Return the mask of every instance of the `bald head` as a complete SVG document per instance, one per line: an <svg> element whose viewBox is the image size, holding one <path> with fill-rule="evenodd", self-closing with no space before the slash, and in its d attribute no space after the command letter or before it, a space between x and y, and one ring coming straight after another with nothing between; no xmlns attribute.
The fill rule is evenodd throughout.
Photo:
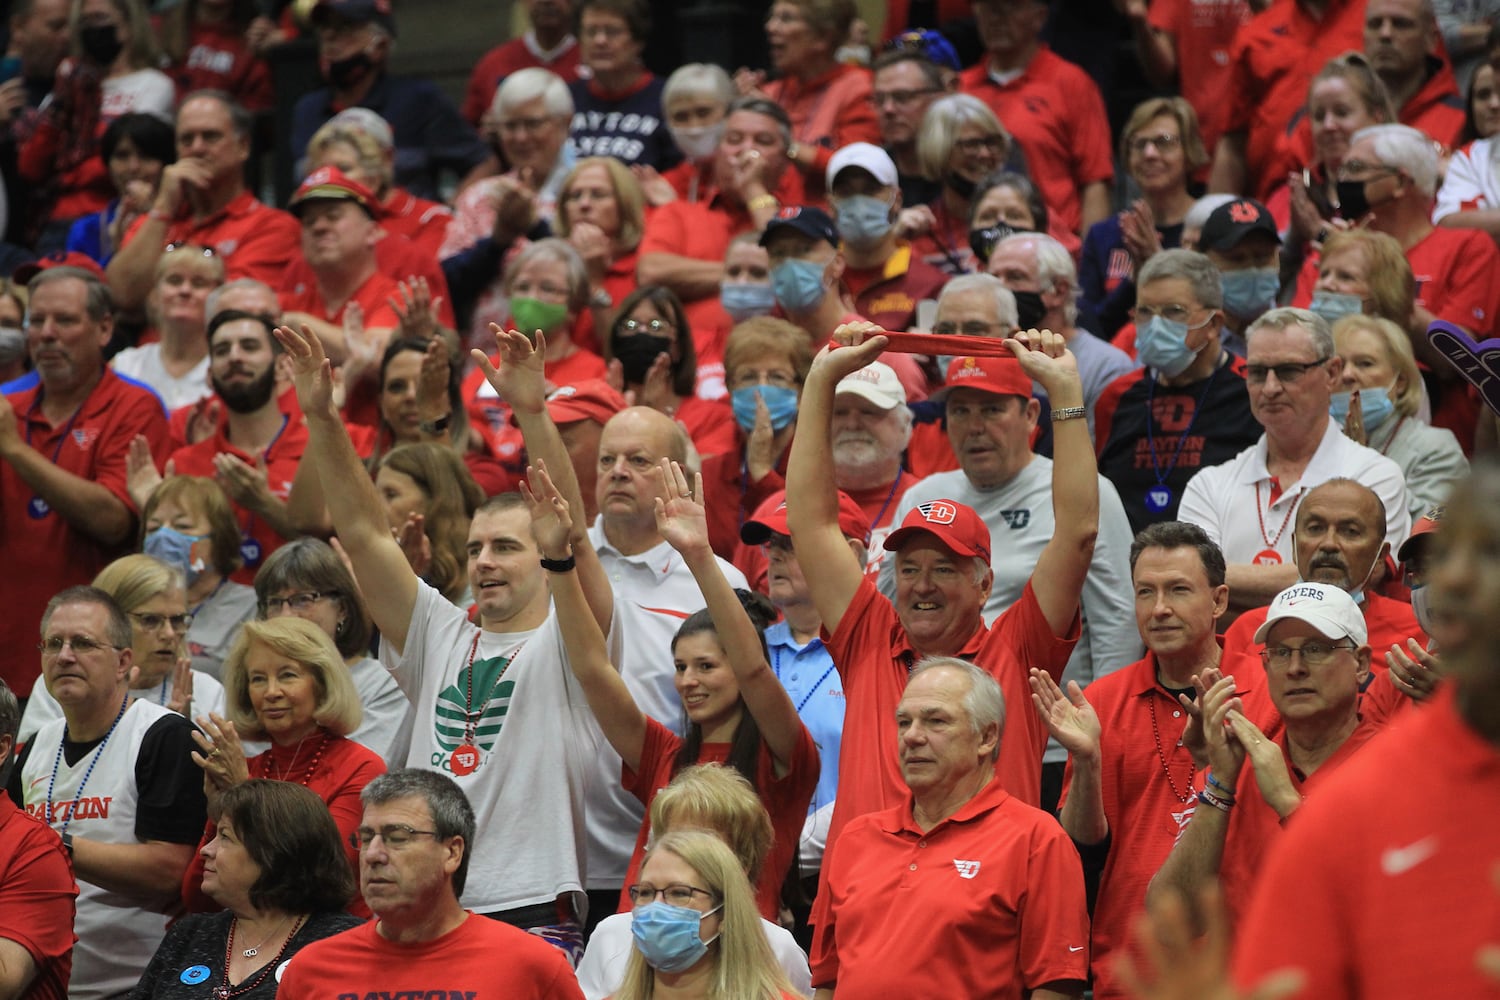
<svg viewBox="0 0 1500 1000"><path fill-rule="evenodd" d="M621 543L616 533L627 532L655 535L654 500L661 494L662 484L659 469L663 457L685 464L689 448L686 434L678 424L660 411L648 407L634 406L617 413L606 423L600 436L596 491L599 514L604 518L606 532L616 545Z"/></svg>
<svg viewBox="0 0 1500 1000"><path fill-rule="evenodd" d="M1299 572L1304 580L1337 586L1351 593L1366 586L1374 575L1374 568L1386 554L1386 514L1383 502L1371 489L1353 480L1340 478L1328 481L1309 491L1298 506L1294 541Z"/></svg>

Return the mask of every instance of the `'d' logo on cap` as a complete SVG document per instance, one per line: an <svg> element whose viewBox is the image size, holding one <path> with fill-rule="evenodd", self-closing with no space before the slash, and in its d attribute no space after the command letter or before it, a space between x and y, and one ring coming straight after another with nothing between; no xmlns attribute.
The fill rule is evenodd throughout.
<svg viewBox="0 0 1500 1000"><path fill-rule="evenodd" d="M938 524L950 524L954 522L957 511L954 505L945 501L935 501L919 505L917 509L928 522Z"/></svg>
<svg viewBox="0 0 1500 1000"><path fill-rule="evenodd" d="M324 167L317 170L306 178L304 182L304 187L314 187L328 183L332 180L331 168Z"/></svg>
<svg viewBox="0 0 1500 1000"><path fill-rule="evenodd" d="M1228 211L1232 220L1239 223L1254 223L1259 217L1259 212L1253 204L1247 201L1240 201L1233 204Z"/></svg>
<svg viewBox="0 0 1500 1000"><path fill-rule="evenodd" d="M798 218L802 211L801 207L797 206L788 206L783 208L776 214L778 219L788 220Z"/></svg>

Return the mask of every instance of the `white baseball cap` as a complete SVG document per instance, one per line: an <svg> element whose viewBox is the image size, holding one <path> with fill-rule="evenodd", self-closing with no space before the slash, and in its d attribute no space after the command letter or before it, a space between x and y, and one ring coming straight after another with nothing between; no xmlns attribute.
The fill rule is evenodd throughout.
<svg viewBox="0 0 1500 1000"><path fill-rule="evenodd" d="M896 187L899 182L897 167L888 153L882 148L866 142L855 142L840 148L830 158L826 172L827 187L831 190L838 175L844 168L857 167L866 170L884 187Z"/></svg>
<svg viewBox="0 0 1500 1000"><path fill-rule="evenodd" d="M887 411L906 402L905 391L893 369L884 363L876 361L847 375L838 382L835 389L835 396L846 394L856 395Z"/></svg>
<svg viewBox="0 0 1500 1000"><path fill-rule="evenodd" d="M1361 647L1368 642L1368 630L1363 614L1351 596L1341 588L1320 583L1300 582L1279 593L1271 603L1266 620L1254 633L1254 643L1263 644L1271 628L1279 621L1290 619L1300 621L1314 628L1326 638L1336 641L1349 638Z"/></svg>

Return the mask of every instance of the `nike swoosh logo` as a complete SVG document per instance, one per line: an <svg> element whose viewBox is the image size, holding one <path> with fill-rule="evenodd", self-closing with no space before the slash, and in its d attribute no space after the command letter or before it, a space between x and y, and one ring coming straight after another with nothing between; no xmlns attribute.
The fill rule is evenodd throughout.
<svg viewBox="0 0 1500 1000"><path fill-rule="evenodd" d="M1082 946L1068 946L1068 950L1075 953L1084 950Z"/></svg>
<svg viewBox="0 0 1500 1000"><path fill-rule="evenodd" d="M1381 856L1381 867L1383 872L1390 876L1397 876L1406 873L1434 855L1438 847L1438 839L1434 836L1430 836L1404 847L1387 849Z"/></svg>

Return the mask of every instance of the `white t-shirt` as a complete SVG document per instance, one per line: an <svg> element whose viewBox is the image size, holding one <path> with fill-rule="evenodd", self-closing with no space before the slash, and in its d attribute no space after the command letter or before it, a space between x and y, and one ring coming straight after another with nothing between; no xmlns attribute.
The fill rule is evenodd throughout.
<svg viewBox="0 0 1500 1000"><path fill-rule="evenodd" d="M108 121L127 113L139 113L150 114L170 124L174 121L177 97L176 88L170 77L156 69L146 68L117 77L104 80L101 87L101 117Z"/></svg>
<svg viewBox="0 0 1500 1000"><path fill-rule="evenodd" d="M153 343L136 347L126 348L115 355L110 362L116 373L145 384L157 393L168 411L176 410L214 394L208 377L209 359L207 355L183 376L172 376L161 362L161 343Z"/></svg>
<svg viewBox="0 0 1500 1000"><path fill-rule="evenodd" d="M476 912L487 913L550 902L564 893L575 893L578 912L583 913L584 836L583 821L586 779L603 737L568 663L555 613L534 631L511 633L483 632L427 583L420 581L403 653L399 654L382 638L380 657L413 706L407 766L434 769L451 777L464 791L474 809L478 829L462 903ZM478 713L473 739L478 755L477 767L466 775L453 773L451 755L466 741L465 714ZM470 650L475 682L469 699Z"/></svg>
<svg viewBox="0 0 1500 1000"><path fill-rule="evenodd" d="M1296 506L1307 491L1331 479L1340 477L1352 479L1373 490L1385 505L1388 541L1394 553L1410 532L1411 518L1403 474L1398 465L1374 450L1353 442L1330 417L1321 443L1299 480L1283 486L1273 504L1271 476L1266 466L1267 445L1265 436L1228 462L1201 470L1188 481L1179 509L1179 520L1199 525L1222 550L1227 563L1272 565L1296 560L1292 542Z"/></svg>
<svg viewBox="0 0 1500 1000"><path fill-rule="evenodd" d="M242 624L256 617L257 601L253 588L226 580L199 606L191 609L194 617L186 637L194 671L204 672L221 679L224 659Z"/></svg>
<svg viewBox="0 0 1500 1000"><path fill-rule="evenodd" d="M577 971L578 981L586 1000L603 1000L615 992L622 984L633 941L631 930L631 913L617 913L607 917L595 927ZM780 926L762 918L761 922L772 950L795 991L804 996L813 996L808 959L789 932Z"/></svg>
<svg viewBox="0 0 1500 1000"><path fill-rule="evenodd" d="M670 641L686 617L706 606L693 575L676 551L666 541L637 556L623 556L605 540L602 517L589 530L614 593L615 612L607 649L639 708L678 735L684 732L684 712L674 684L675 673ZM592 768L587 817L589 889L617 889L623 882L644 815L641 803L621 786L621 758L602 740ZM742 572L720 558L718 563L732 587L748 587Z"/></svg>
<svg viewBox="0 0 1500 1000"><path fill-rule="evenodd" d="M405 766L409 749L411 704L393 677L377 659L366 657L353 664L350 671L363 711L361 725L347 736L381 756L391 768Z"/></svg>
<svg viewBox="0 0 1500 1000"><path fill-rule="evenodd" d="M20 724L16 740L17 744L24 744L47 723L63 717L62 709L46 689L45 683L38 683L33 689ZM215 713L224 715L225 692L223 686L216 678L201 671L193 670L193 695L188 719ZM171 694L171 681L169 676L161 683L148 688L129 690L130 697L164 707Z"/></svg>

